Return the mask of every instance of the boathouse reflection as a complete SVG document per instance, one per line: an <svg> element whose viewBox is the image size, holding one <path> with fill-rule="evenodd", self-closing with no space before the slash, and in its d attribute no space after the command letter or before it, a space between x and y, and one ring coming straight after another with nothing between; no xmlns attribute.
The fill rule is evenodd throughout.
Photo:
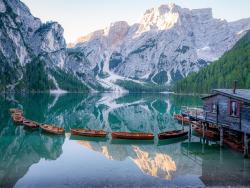
<svg viewBox="0 0 250 188"><path fill-rule="evenodd" d="M230 150L224 148L220 148L218 144L205 140L202 140L194 142L189 142L181 143L182 154L186 156L192 160L196 163L201 165L202 173L200 177L203 183L207 186L249 186L250 184L250 168L249 170L250 165L250 161L242 158L241 153L236 153Z"/></svg>

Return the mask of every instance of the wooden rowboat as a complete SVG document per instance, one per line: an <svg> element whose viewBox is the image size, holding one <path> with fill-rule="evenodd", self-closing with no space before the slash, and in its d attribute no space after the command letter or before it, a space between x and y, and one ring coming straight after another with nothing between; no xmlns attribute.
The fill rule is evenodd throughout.
<svg viewBox="0 0 250 188"><path fill-rule="evenodd" d="M60 135L60 134L64 134L65 131L64 128L60 128L53 125L49 125L45 124L39 127L43 130L43 131L48 133Z"/></svg>
<svg viewBox="0 0 250 188"><path fill-rule="evenodd" d="M191 121L191 125L196 126L202 127L200 126L202 126L201 122L197 121Z"/></svg>
<svg viewBox="0 0 250 188"><path fill-rule="evenodd" d="M154 139L154 135L151 133L138 133L122 132L113 132L112 134L112 138L117 139L125 139L140 140L150 140Z"/></svg>
<svg viewBox="0 0 250 188"><path fill-rule="evenodd" d="M17 124L22 124L24 119L23 116L12 116L13 122Z"/></svg>
<svg viewBox="0 0 250 188"><path fill-rule="evenodd" d="M217 132L209 130L204 130L204 137L205 137L209 139L215 140L219 139L219 136ZM203 129L199 127L194 127L193 129L198 135L203 136Z"/></svg>
<svg viewBox="0 0 250 188"><path fill-rule="evenodd" d="M13 114L15 113L19 113L23 114L23 111L19 109L14 108L10 108L12 109L9 109L9 112Z"/></svg>
<svg viewBox="0 0 250 188"><path fill-rule="evenodd" d="M237 151L242 152L244 151L243 144L234 142L233 140L228 139L224 138L223 143L232 149Z"/></svg>
<svg viewBox="0 0 250 188"><path fill-rule="evenodd" d="M174 118L180 122L182 123L183 121L183 124L190 124L191 122L191 120L189 118L185 117L184 116L180 114L176 114L175 116L174 114Z"/></svg>
<svg viewBox="0 0 250 188"><path fill-rule="evenodd" d="M180 130L175 130L173 131L163 132L158 134L158 138L161 139L166 139L177 138L185 136L188 134L188 131Z"/></svg>
<svg viewBox="0 0 250 188"><path fill-rule="evenodd" d="M71 129L71 134L74 135L82 136L93 137L105 137L107 136L107 132L102 130L95 130L79 129Z"/></svg>
<svg viewBox="0 0 250 188"><path fill-rule="evenodd" d="M209 125L208 128L215 131L219 131L219 127L215 125Z"/></svg>
<svg viewBox="0 0 250 188"><path fill-rule="evenodd" d="M37 123L33 121L29 120L25 120L27 119L23 120L22 124L26 127L31 129L35 129L40 127L41 126Z"/></svg>

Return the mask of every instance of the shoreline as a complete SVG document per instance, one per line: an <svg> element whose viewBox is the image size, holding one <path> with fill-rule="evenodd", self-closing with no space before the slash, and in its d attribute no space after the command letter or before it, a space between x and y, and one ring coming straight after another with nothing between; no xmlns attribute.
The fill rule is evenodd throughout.
<svg viewBox="0 0 250 188"><path fill-rule="evenodd" d="M74 94L91 94L108 93L126 94L160 94L165 95L188 96L195 96L199 97L200 96L205 96L210 94L189 93L177 93L169 91L170 92L136 92L132 92L126 91L128 92L110 91L98 91L92 92L84 91L80 92L68 91L61 92L47 91L41 91L31 92L33 91L28 92L24 91L26 92L0 92L0 95L4 95L9 94L13 95L14 94L46 94L57 95Z"/></svg>

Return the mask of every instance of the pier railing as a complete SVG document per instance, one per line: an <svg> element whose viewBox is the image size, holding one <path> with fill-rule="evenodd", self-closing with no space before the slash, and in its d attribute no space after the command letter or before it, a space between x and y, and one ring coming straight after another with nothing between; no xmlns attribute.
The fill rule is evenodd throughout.
<svg viewBox="0 0 250 188"><path fill-rule="evenodd" d="M181 109L181 113L185 115L186 116L191 117L195 119L204 119L205 115L205 113L203 109L203 107L197 106L199 107L194 107L182 106Z"/></svg>

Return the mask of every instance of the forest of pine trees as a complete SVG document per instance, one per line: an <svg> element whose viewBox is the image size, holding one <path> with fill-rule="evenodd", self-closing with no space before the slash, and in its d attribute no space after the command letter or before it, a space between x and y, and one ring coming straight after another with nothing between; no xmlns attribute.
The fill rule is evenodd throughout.
<svg viewBox="0 0 250 188"><path fill-rule="evenodd" d="M217 88L232 88L234 80L238 80L238 88L246 88L250 89L250 30L242 39L240 39L237 43L231 50L227 52L218 60L214 62L208 66L204 68L197 73L192 73L186 78L177 82L173 87L173 90L178 93L189 93L196 94L201 93L205 94L210 93L211 90Z"/></svg>
<svg viewBox="0 0 250 188"><path fill-rule="evenodd" d="M46 68L46 63L43 59L39 58L34 58L31 63L26 64L24 77L19 82L15 89L18 93L19 91L36 92L45 92L51 90L56 89L55 83L50 79L49 78L48 74L51 74L57 81L57 83L60 88L60 89L69 91L74 92L88 92L89 90L87 86L76 78L73 74L67 74L63 71L59 69L52 69Z"/></svg>

